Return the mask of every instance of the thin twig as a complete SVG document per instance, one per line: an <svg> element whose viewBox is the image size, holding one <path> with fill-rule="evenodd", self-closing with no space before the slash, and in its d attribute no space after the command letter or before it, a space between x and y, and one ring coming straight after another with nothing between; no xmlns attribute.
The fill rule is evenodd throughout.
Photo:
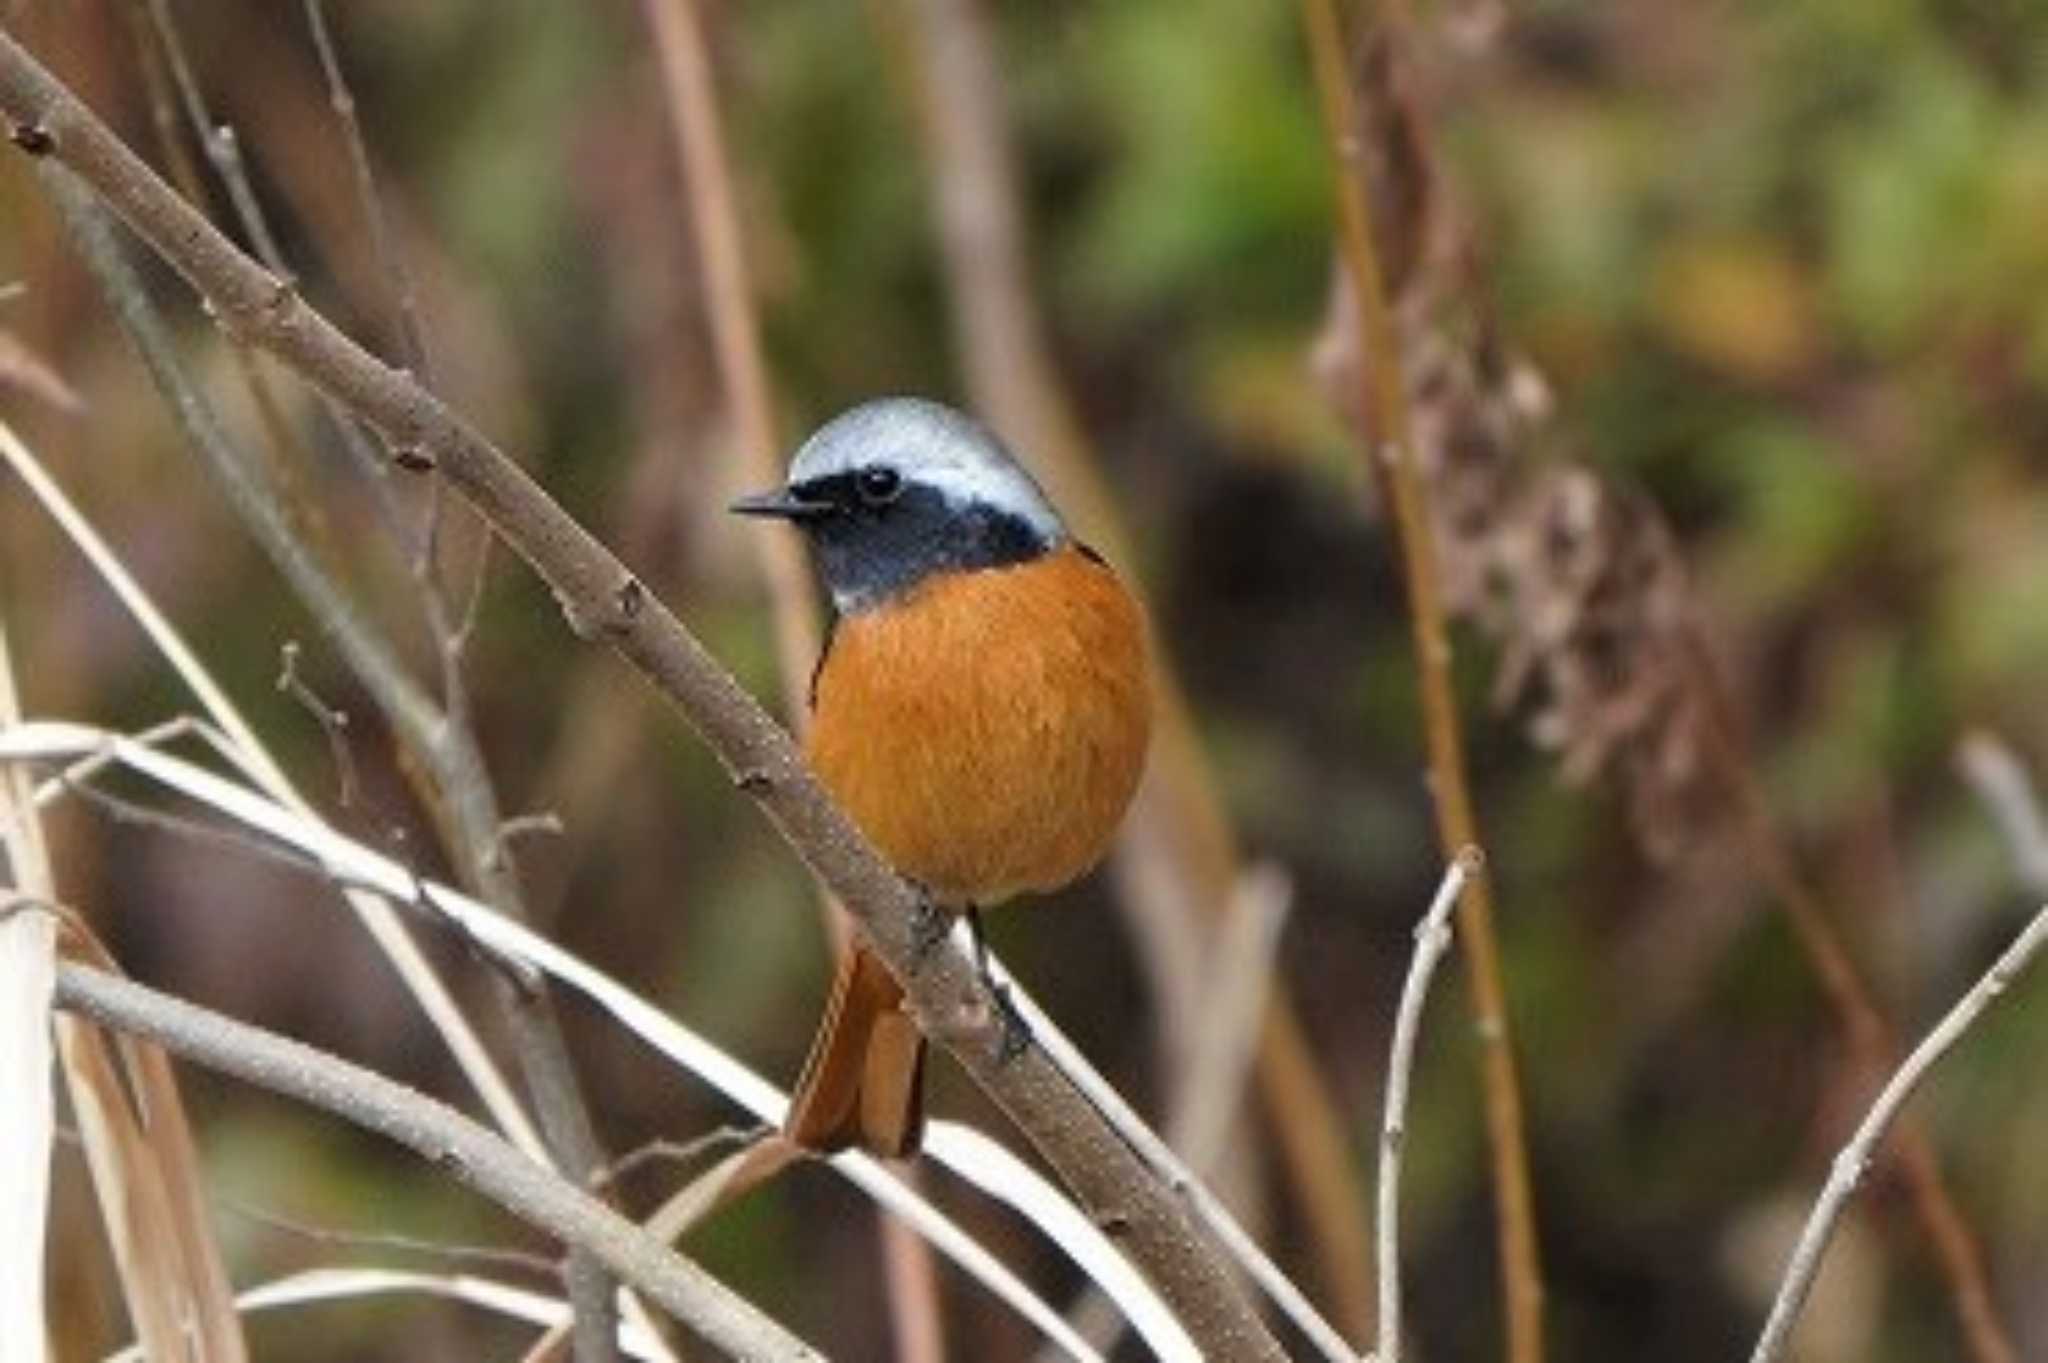
<svg viewBox="0 0 2048 1363"><path fill-rule="evenodd" d="M306 18L350 164L359 209L369 233L373 261L387 282L402 364L430 391L435 387L432 353L407 255L397 248L377 183L354 96L328 27L323 0L304 0ZM429 478L423 527L410 564L423 593L423 603L442 650L447 708L454 714L465 710L458 664L471 633L489 570L492 540L487 533L479 537L459 615L449 613L440 571L440 546L446 511L440 478Z"/></svg>
<svg viewBox="0 0 2048 1363"><path fill-rule="evenodd" d="M402 361L425 387L434 387L432 359L418 304L417 291L404 254L395 249L361 127L357 106L328 28L323 0L305 0L305 14L329 93L330 106L342 131L359 207L369 234L373 258L388 282Z"/></svg>
<svg viewBox="0 0 2048 1363"><path fill-rule="evenodd" d="M165 661L199 700L218 729L218 739L206 725L196 727L251 783L296 814L310 816L311 808L216 681L171 624L13 431L0 421L0 454L96 571ZM540 1158L546 1150L538 1132L466 1017L391 906L379 897L354 888L343 888L344 898L417 1002L500 1128L522 1149Z"/></svg>
<svg viewBox="0 0 2048 1363"><path fill-rule="evenodd" d="M193 139L204 145L210 142L214 129L202 92L184 57L182 39L166 0L126 0L158 140L172 171L173 180L193 204L210 202L186 139L180 136L176 104L184 109ZM323 394L320 400L345 449L371 488L375 510L393 540L402 542L407 535L388 471L355 421ZM275 446L295 448L302 466L309 455L245 344L230 345L256 408ZM267 267L286 280L294 276L261 215L260 202L247 185L229 191L229 199L240 217L242 229ZM242 176L243 168L239 158L226 165L214 163L220 173Z"/></svg>
<svg viewBox="0 0 2048 1363"><path fill-rule="evenodd" d="M286 641L280 648L280 672L276 684L278 690L292 696L313 718L324 734L337 772L338 785L337 804L344 810L354 808L358 791L352 754L348 740L349 717L346 711L327 705L301 676L298 667L301 646L295 641Z"/></svg>
<svg viewBox="0 0 2048 1363"><path fill-rule="evenodd" d="M655 41L691 211L691 223L708 298L706 311L744 477L760 488L780 480L781 469L769 381L763 355L732 174L726 153L713 73L695 0L645 0L643 7ZM802 723L807 711L806 686L821 644L817 597L797 533L752 535L773 607L778 660L787 715L794 726Z"/></svg>
<svg viewBox="0 0 2048 1363"><path fill-rule="evenodd" d="M1210 1004L1188 1050L1188 1065L1167 1126L1170 1144L1195 1171L1210 1172L1223 1155L1243 1099L1277 978L1275 966L1282 930L1293 905L1295 886L1285 871L1269 862L1246 866L1232 892L1233 905L1210 942L1203 974L1203 991Z"/></svg>
<svg viewBox="0 0 2048 1363"><path fill-rule="evenodd" d="M1365 335L1362 381L1377 428L1368 460L1391 495L1421 694L1431 792L1440 843L1448 856L1481 843L1466 767L1430 513L1414 455L1399 345L1385 296L1363 173L1351 142L1356 125L1342 33L1332 0L1304 0L1304 15L1336 177L1340 248ZM1490 878L1482 864L1460 902L1459 929L1470 989L1491 1153L1509 1363L1540 1363L1544 1356L1543 1283L1520 1089L1494 918Z"/></svg>
<svg viewBox="0 0 2048 1363"><path fill-rule="evenodd" d="M1911 1053L1885 1085L1849 1143L1841 1150L1796 1246L1750 1363L1772 1363L1781 1355L1817 1275L1821 1259L1847 1202L1872 1164L1887 1129L1927 1072L1954 1046L1981 1015L2010 986L2048 940L2048 908L2041 909L1986 973Z"/></svg>
<svg viewBox="0 0 2048 1363"><path fill-rule="evenodd" d="M770 1130L764 1126L747 1127L723 1126L684 1143L662 1139L652 1140L617 1158L607 1167L593 1174L591 1182L593 1189L613 1186L644 1166L657 1163L688 1165L696 1163L711 1153L724 1151L727 1147L751 1143Z"/></svg>
<svg viewBox="0 0 2048 1363"><path fill-rule="evenodd" d="M381 1232L373 1232L316 1225L238 1201L222 1200L219 1205L227 1214L294 1239L330 1248L373 1249L438 1259L446 1263L509 1268L539 1276L558 1276L560 1266L546 1256L489 1246L470 1245Z"/></svg>
<svg viewBox="0 0 2048 1363"><path fill-rule="evenodd" d="M1805 881L1772 816L1762 782L1741 741L1733 707L1704 641L1694 636L1688 643L1695 656L1694 674L1705 702L1703 731L1706 753L1734 799L1753 872L1778 902L1843 1031L1855 1072L1873 1086L1897 1064L1897 1044L1890 1026L1821 903ZM1950 1287L1965 1343L1978 1363L2018 1363L2018 1352L1999 1312L1981 1244L1948 1188L1930 1138L1910 1116L1901 1119L1890 1146L1915 1212Z"/></svg>
<svg viewBox="0 0 2048 1363"><path fill-rule="evenodd" d="M211 162L259 256L270 261L282 261L282 254L244 168L237 137L231 125L214 119L183 44L182 37L169 8L169 0L146 0L150 20L189 124Z"/></svg>
<svg viewBox="0 0 2048 1363"><path fill-rule="evenodd" d="M1431 905L1415 931L1415 947L1401 995L1390 1047L1381 1130L1377 1203L1378 1339L1375 1363L1400 1363L1402 1344L1402 1315L1400 1283L1399 1195L1409 1092L1422 1011L1438 964L1453 942L1449 920L1469 879L1480 871L1481 856L1475 847L1461 850L1446 873Z"/></svg>
<svg viewBox="0 0 2048 1363"><path fill-rule="evenodd" d="M822 1357L765 1314L593 1198L444 1104L346 1061L100 971L62 963L57 974L56 1004L109 1027L146 1038L189 1060L335 1114L408 1147L520 1219L597 1256L610 1270L643 1291L707 1344L734 1358L815 1359Z"/></svg>

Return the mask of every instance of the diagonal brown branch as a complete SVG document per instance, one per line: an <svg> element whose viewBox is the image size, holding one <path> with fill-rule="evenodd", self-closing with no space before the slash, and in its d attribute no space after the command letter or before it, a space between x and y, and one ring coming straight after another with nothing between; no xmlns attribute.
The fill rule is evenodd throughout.
<svg viewBox="0 0 2048 1363"><path fill-rule="evenodd" d="M357 346L275 276L247 257L164 184L10 35L0 31L0 102L16 146L32 157L56 156L72 168L205 299L218 323L281 359L374 425L394 446L432 462L552 588L574 633L610 645L673 702L795 849L855 916L878 953L902 978L922 1023L1009 1115L1159 1289L1209 1358L1278 1360L1280 1348L1181 1207L1054 1067L1035 1049L1007 1063L996 1060L1001 1029L962 953L947 952L914 969L916 896L861 837L804 766L792 741L635 576L482 434L416 383Z"/></svg>
<svg viewBox="0 0 2048 1363"><path fill-rule="evenodd" d="M1426 494L1415 463L1398 341L1386 299L1362 170L1352 139L1356 125L1339 21L1332 0L1304 0L1304 12L1327 133L1337 165L1336 189L1342 257L1366 338L1362 382L1368 390L1367 408L1375 417L1369 461L1394 510L1420 684L1429 772L1440 841L1448 857L1464 846L1481 846L1467 775L1451 670L1452 657ZM1512 1363L1539 1363L1544 1356L1542 1277L1521 1095L1501 968L1490 876L1483 863L1472 877L1459 909L1459 932L1471 993L1492 1155L1508 1356Z"/></svg>

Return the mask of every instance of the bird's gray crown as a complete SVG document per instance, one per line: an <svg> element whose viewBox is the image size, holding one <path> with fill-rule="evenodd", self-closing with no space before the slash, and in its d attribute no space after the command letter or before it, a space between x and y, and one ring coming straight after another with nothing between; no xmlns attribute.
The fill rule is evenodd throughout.
<svg viewBox="0 0 2048 1363"><path fill-rule="evenodd" d="M977 507L1019 519L1049 546L1067 538L1065 526L1038 484L985 426L949 407L923 399L894 397L866 402L829 421L806 441L792 460L788 482L794 488L871 468L891 468L905 483L935 490L950 508L965 513Z"/></svg>

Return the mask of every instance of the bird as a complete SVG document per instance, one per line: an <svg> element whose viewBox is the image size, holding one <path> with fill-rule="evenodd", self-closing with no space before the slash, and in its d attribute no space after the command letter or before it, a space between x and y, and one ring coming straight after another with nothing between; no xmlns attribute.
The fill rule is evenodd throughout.
<svg viewBox="0 0 2048 1363"><path fill-rule="evenodd" d="M1037 481L989 429L959 411L919 397L889 397L864 402L821 425L792 456L785 486L734 501L734 513L784 520L805 534L832 607L830 627L812 676L804 755L818 779L871 843L917 888L934 944L959 914L968 915L985 984L990 986L978 912L1022 894L1045 894L1076 880L1103 858L1143 773L1153 717L1149 630L1142 606L1103 557L1074 537ZM925 1039L904 1007L903 986L857 939L841 955L821 1023L793 1095L782 1133L797 1147L825 1154L855 1146L887 1159L915 1156L922 1140Z"/></svg>

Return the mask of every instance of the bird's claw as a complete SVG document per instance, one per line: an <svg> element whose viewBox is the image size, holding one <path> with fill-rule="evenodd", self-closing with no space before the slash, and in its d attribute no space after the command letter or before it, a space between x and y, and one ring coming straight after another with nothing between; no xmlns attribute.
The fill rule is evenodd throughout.
<svg viewBox="0 0 2048 1363"><path fill-rule="evenodd" d="M998 1065L1006 1065L1020 1058L1029 1048L1033 1040L1033 1034L1029 1024L1014 1001L1009 986L984 976L983 981L989 992L1000 1029L994 1058Z"/></svg>
<svg viewBox="0 0 2048 1363"><path fill-rule="evenodd" d="M952 918L930 895L921 892L912 914L911 927L913 966L922 966L950 933Z"/></svg>

